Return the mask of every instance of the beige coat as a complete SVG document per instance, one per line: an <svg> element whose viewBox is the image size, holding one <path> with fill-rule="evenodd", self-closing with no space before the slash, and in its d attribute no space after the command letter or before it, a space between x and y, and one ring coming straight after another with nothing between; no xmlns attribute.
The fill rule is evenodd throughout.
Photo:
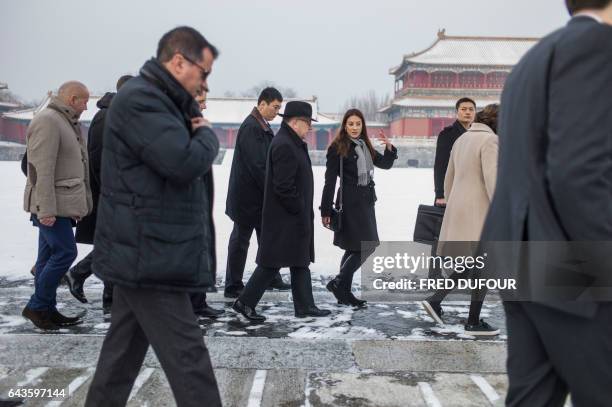
<svg viewBox="0 0 612 407"><path fill-rule="evenodd" d="M474 123L454 144L445 178L445 196L447 205L440 233L440 241L479 241L484 223L494 192L497 172L498 152L498 136L486 125L479 123Z"/></svg>
<svg viewBox="0 0 612 407"><path fill-rule="evenodd" d="M26 138L27 149L28 173L24 197L24 210L36 215L40 218L51 216L81 218L91 212L93 206L89 182L88 157L86 142L81 134L77 116L74 110L57 98L53 98L45 109L36 114L28 128Z"/></svg>

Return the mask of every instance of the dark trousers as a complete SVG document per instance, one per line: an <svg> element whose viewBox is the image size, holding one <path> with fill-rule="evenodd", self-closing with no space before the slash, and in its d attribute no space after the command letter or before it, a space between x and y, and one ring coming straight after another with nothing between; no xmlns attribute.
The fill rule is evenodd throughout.
<svg viewBox="0 0 612 407"><path fill-rule="evenodd" d="M505 404L510 407L554 406L563 406L569 391L574 407L599 407L610 406L612 402L612 303L601 303L595 319L587 319L567 314L539 304L523 302L504 302L508 337L508 352L507 369L509 380L509 387Z"/></svg>
<svg viewBox="0 0 612 407"><path fill-rule="evenodd" d="M346 290L350 291L351 290L353 278L355 273L365 261L374 251L374 249L370 249L363 251L354 251L346 250L341 260L339 274L335 277L339 281L339 285Z"/></svg>
<svg viewBox="0 0 612 407"><path fill-rule="evenodd" d="M93 249L90 253L73 266L71 270L72 275L77 279L84 281L92 275ZM112 302L112 291L113 287L112 283L108 282L104 282L103 299L103 303L108 303Z"/></svg>
<svg viewBox="0 0 612 407"><path fill-rule="evenodd" d="M29 309L38 310L54 310L56 306L56 292L62 278L69 269L70 266L77 256L77 248L72 226L72 222L71 218L57 217L53 227L43 226L34 214L32 218L33 225L39 228L38 254L36 262L35 285L35 291L27 305Z"/></svg>
<svg viewBox="0 0 612 407"><path fill-rule="evenodd" d="M190 293L189 295L192 306L193 312L197 312L205 308L206 306L206 299L207 297L206 292L201 292L199 293Z"/></svg>
<svg viewBox="0 0 612 407"><path fill-rule="evenodd" d="M229 292L244 289L243 277L251 236L255 229L258 245L261 231L259 227L251 227L234 223L233 229L229 239L225 283L225 290ZM278 270L274 277L273 281L283 280L282 279Z"/></svg>
<svg viewBox="0 0 612 407"><path fill-rule="evenodd" d="M125 406L150 344L154 351L165 373L178 406L221 406L220 396L208 351L204 343L202 332L193 311L188 293L129 288L115 285L114 290L114 298L111 315L111 324L101 349L95 374L87 396L85 406Z"/></svg>
<svg viewBox="0 0 612 407"><path fill-rule="evenodd" d="M480 315L483 304L484 297L485 297L488 290L484 288L485 289L471 290L471 299L467 324L471 325L475 325L479 323ZM440 289L427 299L433 306L438 306L453 289ZM469 272L461 272L463 273L453 272L448 278L456 282L461 278L469 278L470 274Z"/></svg>
<svg viewBox="0 0 612 407"><path fill-rule="evenodd" d="M310 271L308 267L290 267L292 297L293 295L294 310L299 311L305 310L315 305L312 290L312 285ZM273 280L279 271L279 268L270 268L258 266L247 283L239 298L241 302L253 308L255 308L258 303L261 299L266 289Z"/></svg>

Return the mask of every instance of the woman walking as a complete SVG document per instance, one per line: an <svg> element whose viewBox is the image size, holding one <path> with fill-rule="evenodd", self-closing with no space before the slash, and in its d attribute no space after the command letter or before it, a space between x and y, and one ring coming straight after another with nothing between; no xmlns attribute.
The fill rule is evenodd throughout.
<svg viewBox="0 0 612 407"><path fill-rule="evenodd" d="M342 195L342 228L334 233L334 244L345 251L340 264L339 274L327 284L327 289L332 292L340 305L364 306L366 302L355 297L351 291L353 275L379 243L374 206L376 199L373 177L375 168L390 169L397 158L397 151L381 130L378 137L385 146L384 154L377 152L373 147L367 135L366 124L363 114L358 109L350 109L345 113L341 128L329 147L327 153L325 181L320 209L323 225L330 229L336 182L342 171L342 177L336 206ZM362 242L367 242L371 244L362 250Z"/></svg>
<svg viewBox="0 0 612 407"><path fill-rule="evenodd" d="M468 131L457 140L452 149L444 185L444 195L447 202L445 214L441 228L438 250L438 255L471 255L479 240L495 187L497 170L498 148L497 124L499 107L496 103L487 106L476 115L476 119ZM471 335L495 335L499 333L498 329L479 319L482 303L486 291L473 290L468 320L464 331ZM421 304L436 323L443 324L441 303L450 291L440 289ZM448 277L454 280L464 277L471 271L460 273L455 271Z"/></svg>

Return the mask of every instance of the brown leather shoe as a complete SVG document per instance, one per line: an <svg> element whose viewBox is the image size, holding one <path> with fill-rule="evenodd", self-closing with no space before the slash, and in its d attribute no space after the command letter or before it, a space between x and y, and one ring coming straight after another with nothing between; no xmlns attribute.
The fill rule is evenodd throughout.
<svg viewBox="0 0 612 407"><path fill-rule="evenodd" d="M22 316L30 321L37 327L44 330L58 330L59 326L51 320L51 313L48 311L41 311L33 310L26 306L22 312Z"/></svg>

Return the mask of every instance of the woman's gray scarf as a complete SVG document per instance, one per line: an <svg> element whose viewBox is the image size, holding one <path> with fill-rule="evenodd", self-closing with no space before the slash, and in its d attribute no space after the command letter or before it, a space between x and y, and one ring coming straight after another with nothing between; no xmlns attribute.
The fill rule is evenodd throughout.
<svg viewBox="0 0 612 407"><path fill-rule="evenodd" d="M360 138L358 139L352 139L352 142L356 144L355 150L357 155L358 185L361 186L367 186L373 178L374 167L371 153L365 142Z"/></svg>

